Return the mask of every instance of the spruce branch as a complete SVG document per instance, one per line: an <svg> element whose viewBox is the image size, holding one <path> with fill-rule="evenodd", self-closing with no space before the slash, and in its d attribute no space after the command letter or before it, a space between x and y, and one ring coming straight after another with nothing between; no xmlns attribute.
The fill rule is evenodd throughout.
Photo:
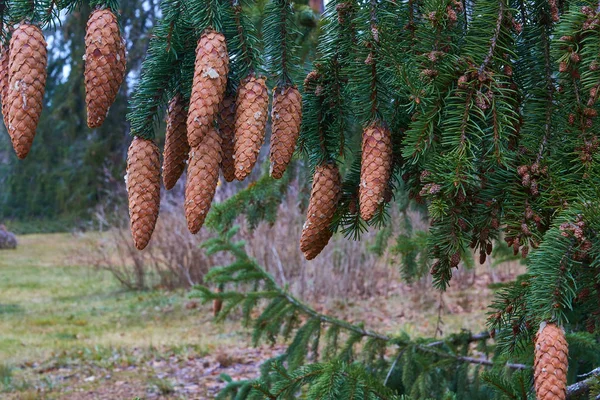
<svg viewBox="0 0 600 400"><path fill-rule="evenodd" d="M499 41L503 23L504 23L505 13L505 9L506 5L504 0L500 0L498 3L498 13L496 21L494 33L490 41L490 46L487 54L485 58L479 67L478 74L483 74L491 63L495 55L497 46Z"/></svg>
<svg viewBox="0 0 600 400"><path fill-rule="evenodd" d="M194 31L184 17L184 0L170 0L162 3L162 9L163 19L158 22L154 29L154 34L150 41L146 58L143 62L140 79L130 101L130 112L126 115L131 125L131 135L153 140L155 135L154 128L158 124L161 108L165 107L173 93L175 87L182 87L175 77L181 76L181 70L184 65L185 57L194 46ZM189 91L190 84L187 90L181 91L189 97Z"/></svg>
<svg viewBox="0 0 600 400"><path fill-rule="evenodd" d="M283 87L295 85L291 76L296 76L299 69L299 60L297 56L299 50L295 40L298 35L293 5L290 0L271 0L265 9L264 34L265 49L267 56L266 60L268 67L269 73L273 76L277 78L277 87Z"/></svg>

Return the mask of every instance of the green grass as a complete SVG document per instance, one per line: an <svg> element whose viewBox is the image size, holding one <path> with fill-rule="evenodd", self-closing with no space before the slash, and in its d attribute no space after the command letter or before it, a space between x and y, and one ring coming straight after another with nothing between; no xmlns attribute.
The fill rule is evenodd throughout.
<svg viewBox="0 0 600 400"><path fill-rule="evenodd" d="M83 235L59 234L26 235L19 237L19 248L14 251L0 251L0 399L63 399L66 394L82 390L93 396L99 391L120 390L115 381L128 381L135 389L132 393L158 393L166 399L179 399L175 380L154 374L152 363L158 360L167 360L184 365L186 360L213 355L222 349L232 350L249 346L250 332L237 322L228 320L221 324L213 323L210 306L186 307L189 300L185 291L154 291L136 292L124 290L109 272L97 270L81 264L88 245L95 245L98 234L90 233ZM322 312L355 322L363 321L368 328L387 333L405 331L414 336L432 336L436 331L439 296L426 286L415 286L410 290L383 297L342 301L331 298L317 305ZM483 328L492 291L483 284L470 288L451 287L445 295L445 304L452 309L444 312L444 333L457 332L464 328L476 330ZM113 377L110 382L100 379L85 381L89 375ZM65 397L79 399L97 397Z"/></svg>
<svg viewBox="0 0 600 400"><path fill-rule="evenodd" d="M233 323L218 325L211 323L212 318L208 307L187 310L185 306L187 300L185 292L138 292L124 291L108 272L96 270L86 266L76 265L73 255L85 241L70 234L52 234L48 235L31 235L19 237L19 248L15 251L0 251L0 351L0 360L8 365L15 365L34 360L41 360L69 349L105 347L195 346L209 350L235 340L236 335L230 333Z"/></svg>

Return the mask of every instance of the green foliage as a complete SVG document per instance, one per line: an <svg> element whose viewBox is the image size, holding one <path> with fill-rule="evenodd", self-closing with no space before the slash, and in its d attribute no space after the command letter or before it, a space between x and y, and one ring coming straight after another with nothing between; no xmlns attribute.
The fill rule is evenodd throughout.
<svg viewBox="0 0 600 400"><path fill-rule="evenodd" d="M212 206L205 222L206 226L217 231L231 228L239 215L244 214L250 229L254 229L263 220L273 224L276 220L278 208L287 191L293 175L294 165L291 164L281 179L275 180L268 175L264 175L246 188L241 190L231 197L223 202L215 204Z"/></svg>
<svg viewBox="0 0 600 400"><path fill-rule="evenodd" d="M266 58L269 65L268 69L271 75L277 78L277 86L284 86L293 85L294 80L291 77L299 75L298 71L300 64L297 37L299 33L294 12L293 3L289 0L272 0L268 5L265 11L266 16L263 24L264 28L264 37Z"/></svg>
<svg viewBox="0 0 600 400"><path fill-rule="evenodd" d="M493 394L492 385L484 385L479 377L484 368L493 368L504 380L512 377L512 372L529 368L506 357L491 358L495 348L486 344L490 337L485 333L474 335L466 331L441 340L429 339L412 339L405 334L387 335L366 329L362 324L353 324L318 312L292 295L246 253L244 243L233 240L238 228L231 228L206 243L207 253L212 254L223 251L235 256L231 264L213 268L205 278L207 283L225 288L215 292L204 286L196 286L192 295L206 302L218 299L223 302L223 307L217 318L220 322L237 309L241 310L244 323L252 329L252 335L255 346L263 341L274 342L280 338L289 341L289 346L283 354L263 364L259 380L233 382L229 377L222 377L228 384L218 397L222 399L252 399L256 398L291 399L301 393L307 398L323 398L349 399L357 393L385 398L403 395L416 399L437 398L451 398L488 399ZM588 336L578 339L585 346L593 346ZM489 358L472 357L475 351Z"/></svg>

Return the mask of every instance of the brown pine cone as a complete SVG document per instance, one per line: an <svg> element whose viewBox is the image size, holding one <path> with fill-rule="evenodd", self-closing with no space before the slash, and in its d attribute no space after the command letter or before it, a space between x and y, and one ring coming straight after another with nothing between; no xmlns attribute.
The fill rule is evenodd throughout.
<svg viewBox="0 0 600 400"><path fill-rule="evenodd" d="M384 199L391 173L392 167L392 155L391 133L387 128L377 123L374 123L365 129L363 133L361 170L359 194L360 217L366 221L371 219Z"/></svg>
<svg viewBox="0 0 600 400"><path fill-rule="evenodd" d="M280 179L283 175L293 155L300 130L302 115L302 100L300 92L294 87L285 87L280 89L276 88L273 95L272 116L272 129L270 159L271 163L270 170L272 178Z"/></svg>
<svg viewBox="0 0 600 400"><path fill-rule="evenodd" d="M0 91L3 117L5 126L8 127L8 116L9 104L8 99L9 77L9 44L7 41L0 49Z"/></svg>
<svg viewBox="0 0 600 400"><path fill-rule="evenodd" d="M534 365L534 383L537 400L564 400L566 396L568 361L568 347L563 328L558 326L554 323L542 322L538 331L535 342Z"/></svg>
<svg viewBox="0 0 600 400"><path fill-rule="evenodd" d="M217 318L222 308L222 303L223 303L222 299L214 299L213 302L213 316ZM219 284L216 291L218 293L222 293L224 290L223 284Z"/></svg>
<svg viewBox="0 0 600 400"><path fill-rule="evenodd" d="M304 225L300 242L300 248L307 260L314 259L323 249L327 244L333 234L330 227L337 207L341 192L341 178L337 166L333 163L317 166L314 174L311 195L307 215L307 219Z"/></svg>
<svg viewBox="0 0 600 400"><path fill-rule="evenodd" d="M128 151L126 184L128 193L131 230L135 245L138 250L143 250L148 244L153 233L158 216L160 203L160 169L159 150L153 141L135 137L130 146Z"/></svg>
<svg viewBox="0 0 600 400"><path fill-rule="evenodd" d="M265 130L268 117L268 91L266 86L264 77L257 77L250 75L242 81L239 87L236 107L234 152L235 172L236 178L241 181L245 179L251 172L256 162L265 137Z"/></svg>
<svg viewBox="0 0 600 400"><path fill-rule="evenodd" d="M98 9L91 13L87 24L85 40L86 49L85 56L85 79L87 114L87 123L90 128L96 128L102 125L107 115L109 109L116 97L125 75L126 65L125 45L121 36L116 16L109 9Z"/></svg>
<svg viewBox="0 0 600 400"><path fill-rule="evenodd" d="M8 130L17 156L21 159L25 158L31 148L43 106L43 97L45 92L47 57L46 42L40 28L30 24L22 24L13 32L10 42L9 69L9 85L7 97L8 103Z"/></svg>
<svg viewBox="0 0 600 400"><path fill-rule="evenodd" d="M189 159L185 197L185 211L188 228L192 234L196 234L201 228L208 212L217 187L219 175L219 165L221 161L221 138L216 129L212 128L206 135L200 146L191 148Z"/></svg>
<svg viewBox="0 0 600 400"><path fill-rule="evenodd" d="M225 93L229 68L229 60L225 38L222 34L208 28L201 36L197 44L194 76L189 110L187 122L188 130L188 141L191 147L196 147L200 144L204 137L213 127L214 120Z"/></svg>
<svg viewBox="0 0 600 400"><path fill-rule="evenodd" d="M163 180L165 188L169 190L173 188L184 171L187 161L190 148L187 139L187 132L185 102L181 94L177 94L170 101L167 113L167 121L164 151L163 158Z"/></svg>
<svg viewBox="0 0 600 400"><path fill-rule="evenodd" d="M233 156L234 152L235 115L235 99L231 96L226 96L221 104L218 116L218 124L222 139L222 155L221 168L224 177L227 182L232 182L235 178L235 169Z"/></svg>

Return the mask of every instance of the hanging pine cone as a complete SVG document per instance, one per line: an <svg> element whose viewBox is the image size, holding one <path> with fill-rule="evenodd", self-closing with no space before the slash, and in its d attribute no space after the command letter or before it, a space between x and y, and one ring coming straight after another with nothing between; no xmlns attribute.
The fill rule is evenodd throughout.
<svg viewBox="0 0 600 400"><path fill-rule="evenodd" d="M564 400L566 397L566 390L568 363L568 347L563 328L558 326L554 323L542 322L535 341L534 368L534 383L537 400Z"/></svg>
<svg viewBox="0 0 600 400"><path fill-rule="evenodd" d="M392 165L392 155L391 133L387 128L378 123L374 123L368 127L363 132L361 169L359 195L360 217L366 221L372 218L380 205L384 200L386 190L391 173Z"/></svg>
<svg viewBox="0 0 600 400"><path fill-rule="evenodd" d="M8 127L8 116L9 104L8 99L9 77L9 46L8 42L5 42L0 49L0 91L3 117L5 126Z"/></svg>
<svg viewBox="0 0 600 400"><path fill-rule="evenodd" d="M339 199L341 191L341 178L337 166L331 162L317 167L314 174L312 188L307 215L307 219L304 225L300 242L300 248L307 260L314 259L323 249L329 241L333 233L330 228Z"/></svg>
<svg viewBox="0 0 600 400"><path fill-rule="evenodd" d="M167 113L167 121L164 151L163 158L163 180L165 188L169 190L173 188L182 174L185 168L190 148L187 139L187 132L185 102L181 94L178 94L170 101Z"/></svg>
<svg viewBox="0 0 600 400"><path fill-rule="evenodd" d="M233 156L234 152L235 115L235 99L231 96L226 96L221 104L218 119L219 128L222 139L222 155L221 168L224 178L228 182L232 182L235 178L235 169Z"/></svg>
<svg viewBox="0 0 600 400"><path fill-rule="evenodd" d="M225 93L229 66L229 60L225 38L222 34L208 28L201 36L197 44L195 66L190 104L187 122L188 130L188 141L191 147L196 147L200 144L204 137L213 127L213 122L219 110L219 106L223 99Z"/></svg>
<svg viewBox="0 0 600 400"><path fill-rule="evenodd" d="M238 90L238 95L236 107L234 152L235 172L236 178L241 181L245 179L251 172L256 162L265 137L265 131L268 115L268 91L263 77L256 78L254 75L250 75L242 81Z"/></svg>
<svg viewBox="0 0 600 400"><path fill-rule="evenodd" d="M9 69L9 85L7 97L8 103L8 131L11 137L12 143L18 158L22 159L26 157L32 145L41 113L47 73L46 69L47 61L46 41L40 28L30 24L22 24L13 32L10 42Z"/></svg>
<svg viewBox="0 0 600 400"><path fill-rule="evenodd" d="M107 115L109 109L116 97L126 72L126 58L125 45L121 36L116 16L109 9L98 9L91 14L87 24L85 40L86 49L85 56L85 79L87 114L87 123L90 128L96 128L102 125Z"/></svg>
<svg viewBox="0 0 600 400"><path fill-rule="evenodd" d="M285 171L293 155L300 130L302 115L302 99L300 93L295 86L274 89L272 112L272 129L270 159L271 163L270 170L272 178L280 179Z"/></svg>
<svg viewBox="0 0 600 400"><path fill-rule="evenodd" d="M135 137L128 150L126 185L128 193L131 230L136 248L142 250L147 246L153 233L158 216L160 201L160 169L159 150L153 141Z"/></svg>
<svg viewBox="0 0 600 400"><path fill-rule="evenodd" d="M217 318L222 308L223 300L218 298L213 300L213 316ZM222 293L224 290L224 286L223 284L219 284L216 291L218 293Z"/></svg>
<svg viewBox="0 0 600 400"><path fill-rule="evenodd" d="M189 231L194 234L198 232L201 228L208 212L217 187L219 174L219 165L221 161L221 138L216 130L213 127L206 135L200 146L191 148L189 159L185 197L185 212Z"/></svg>

